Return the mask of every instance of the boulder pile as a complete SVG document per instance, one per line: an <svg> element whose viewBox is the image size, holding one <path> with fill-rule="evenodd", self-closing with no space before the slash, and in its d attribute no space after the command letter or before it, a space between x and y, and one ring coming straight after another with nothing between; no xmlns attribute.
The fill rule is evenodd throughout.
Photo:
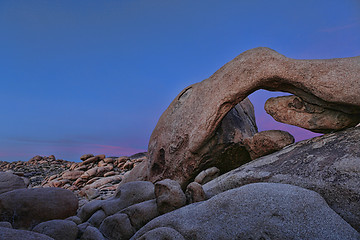
<svg viewBox="0 0 360 240"><path fill-rule="evenodd" d="M101 155L84 154L79 163L62 162L53 170L45 168L47 173L30 176L42 176L42 181L29 181L23 166L30 165L23 163L0 163L0 168L8 171L0 174L0 239L53 239L57 240L188 239L296 239L360 240L360 125L360 57L322 60L298 60L290 59L268 48L256 48L243 53L224 66L208 79L185 88L174 100L161 117L150 138L148 152L128 157L108 157ZM265 110L277 120L325 134L321 136L295 143L293 136L286 132L278 130L258 132L252 103L246 98L251 92L261 88L289 92L296 95L267 100ZM38 163L50 165L47 157L31 161L39 171Z"/></svg>

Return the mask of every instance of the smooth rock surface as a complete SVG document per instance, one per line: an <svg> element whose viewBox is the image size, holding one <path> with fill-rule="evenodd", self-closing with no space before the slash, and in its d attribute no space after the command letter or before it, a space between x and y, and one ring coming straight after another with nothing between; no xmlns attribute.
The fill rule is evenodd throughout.
<svg viewBox="0 0 360 240"><path fill-rule="evenodd" d="M357 127L311 139L296 143L270 155L259 158L251 162L225 174L202 186L208 198L214 196L219 193L251 183L260 182L273 182L290 184L313 190L317 192L324 198L331 208L358 231L360 231L360 190L359 186L360 178L360 128Z"/></svg>
<svg viewBox="0 0 360 240"><path fill-rule="evenodd" d="M264 156L269 154L280 150L286 146L292 144L295 140L293 136L289 133L285 131L277 130L269 130L263 131L257 133L252 137L244 140L245 147L250 155L251 159L255 159L259 157Z"/></svg>
<svg viewBox="0 0 360 240"><path fill-rule="evenodd" d="M104 220L99 229L102 234L108 239L111 240L115 240L130 239L130 237L134 235L135 231L135 228L133 228L127 215L125 214L115 214L113 215L108 217Z"/></svg>
<svg viewBox="0 0 360 240"><path fill-rule="evenodd" d="M32 231L47 235L47 236L51 237L56 240L76 240L78 232L78 230L77 226L74 222L65 220L50 220L52 221L43 222L35 226L32 230Z"/></svg>
<svg viewBox="0 0 360 240"><path fill-rule="evenodd" d="M26 187L26 185L23 179L20 177L11 173L5 172L0 172L0 194L11 191L17 189L27 188Z"/></svg>
<svg viewBox="0 0 360 240"><path fill-rule="evenodd" d="M207 201L199 203L192 204L159 217L151 221L137 232L132 239L139 239L149 232L161 227L165 227L172 228L178 232L186 239L270 239L274 240L293 239L331 240L360 239L360 234L355 230L330 208L324 200L318 193L298 187L286 184L264 183L258 183L254 184L249 184L239 188L230 190L215 196Z"/></svg>
<svg viewBox="0 0 360 240"><path fill-rule="evenodd" d="M148 149L149 158L147 180L154 182L167 178L177 180L184 188L201 170L211 167L206 165L211 159L204 153L208 152L217 129L225 116L236 104L240 102L253 92L259 89L289 92L307 101L320 106L349 113L360 113L360 57L318 60L297 60L288 58L268 48L255 48L241 54L221 68L209 78L185 88L173 101L160 118L150 138Z"/></svg>
<svg viewBox="0 0 360 240"><path fill-rule="evenodd" d="M186 197L179 184L179 183L173 180L167 179L165 179L156 183L155 184L155 194L156 198L157 208L160 214L163 214L172 211L181 207L185 205L186 203Z"/></svg>
<svg viewBox="0 0 360 240"><path fill-rule="evenodd" d="M29 229L42 222L54 219L63 219L75 215L78 207L78 199L71 191L59 188L37 188L33 189L19 189L4 193L0 195L0 221L6 221L11 222L14 228L22 228Z"/></svg>
<svg viewBox="0 0 360 240"><path fill-rule="evenodd" d="M7 228L0 227L0 239L3 240L54 240L54 239L46 235L30 231L24 230L19 230L15 229Z"/></svg>
<svg viewBox="0 0 360 240"><path fill-rule="evenodd" d="M347 114L343 112L324 108L307 102L296 96L282 96L268 99L265 104L265 111L272 116L276 121L301 127L317 133L327 133L340 130L347 128L356 126L360 121L360 114Z"/></svg>
<svg viewBox="0 0 360 240"><path fill-rule="evenodd" d="M105 215L109 216L115 213L132 205L149 200L155 199L154 188L154 184L150 182L142 181L137 181L133 182L130 182L126 184L122 185L116 190L115 195L111 198L104 200L98 200L92 201L85 205L79 210L77 215L83 222L88 220L96 211L100 210L104 211Z"/></svg>
<svg viewBox="0 0 360 240"><path fill-rule="evenodd" d="M88 226L82 235L80 239L81 240L106 240L104 236L102 234L97 228L90 226Z"/></svg>

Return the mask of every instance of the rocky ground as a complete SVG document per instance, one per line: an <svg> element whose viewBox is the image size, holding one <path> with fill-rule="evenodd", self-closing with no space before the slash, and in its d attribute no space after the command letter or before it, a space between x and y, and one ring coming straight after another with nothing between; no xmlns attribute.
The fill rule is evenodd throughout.
<svg viewBox="0 0 360 240"><path fill-rule="evenodd" d="M27 161L18 161L12 162L0 161L0 172L5 172L12 173L23 178L24 181L28 188L53 187L57 187L72 190L78 197L80 207L87 202L95 199L100 200L106 199L112 196L125 173L129 171L135 166L146 158L146 153L139 153L129 157L125 156L119 157L107 157L104 155L99 155L95 156L91 154L86 154L80 157L81 162L73 162L60 159L56 159L54 155L48 156L36 156Z"/></svg>

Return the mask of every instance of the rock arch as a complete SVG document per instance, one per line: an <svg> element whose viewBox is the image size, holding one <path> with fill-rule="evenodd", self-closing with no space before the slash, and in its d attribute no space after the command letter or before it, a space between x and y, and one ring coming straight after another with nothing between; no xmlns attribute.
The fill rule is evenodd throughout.
<svg viewBox="0 0 360 240"><path fill-rule="evenodd" d="M207 160L200 157L211 147L209 143L222 119L236 104L240 102L253 92L259 89L288 92L300 97L309 102L327 108L351 114L360 114L360 56L356 57L320 60L297 60L288 58L271 49L262 47L249 50L241 54L218 70L209 78L185 88L173 101L161 116L150 138L148 149L149 159L145 166L146 179L154 182L167 177L178 181L184 186L195 176Z"/></svg>

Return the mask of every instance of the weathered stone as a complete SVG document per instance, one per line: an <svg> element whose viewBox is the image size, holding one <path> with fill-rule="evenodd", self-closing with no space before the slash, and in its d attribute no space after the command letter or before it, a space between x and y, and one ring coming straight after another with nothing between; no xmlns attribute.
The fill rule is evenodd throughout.
<svg viewBox="0 0 360 240"><path fill-rule="evenodd" d="M50 240L54 240L54 239L46 235L30 231L13 229L0 227L0 239L7 240Z"/></svg>
<svg viewBox="0 0 360 240"><path fill-rule="evenodd" d="M157 207L157 204L155 199L151 200L150 200L136 204L133 205L121 211L120 212L120 213L124 213L128 216L132 226L137 230L139 229L152 219L156 218L159 214Z"/></svg>
<svg viewBox="0 0 360 240"><path fill-rule="evenodd" d="M360 57L322 60L297 60L288 58L268 48L256 48L243 53L225 65L209 78L199 83L194 84L184 89L173 101L160 118L150 138L148 150L149 155L147 179L153 182L167 178L177 180L183 187L202 170L213 166L206 166L209 161L209 157L203 157L212 141L221 122L227 113L238 103L251 93L259 89L275 90L293 93L308 102L328 108L349 113L360 113L360 82L359 78L360 72Z"/></svg>
<svg viewBox="0 0 360 240"><path fill-rule="evenodd" d="M80 239L81 240L106 240L102 234L97 228L90 226L88 226L85 230Z"/></svg>
<svg viewBox="0 0 360 240"><path fill-rule="evenodd" d="M0 227L9 228L13 228L10 222L2 221L4 222L0 222Z"/></svg>
<svg viewBox="0 0 360 240"><path fill-rule="evenodd" d="M51 237L56 240L76 240L78 232L78 230L77 226L74 222L65 220L50 220L52 221L43 222L35 226L32 231L47 235L47 236Z"/></svg>
<svg viewBox="0 0 360 240"><path fill-rule="evenodd" d="M80 159L81 160L83 161L88 159L89 158L94 157L94 155L92 154L85 154L81 156Z"/></svg>
<svg viewBox="0 0 360 240"><path fill-rule="evenodd" d="M355 126L360 122L360 114L349 114L336 110L327 109L307 102L296 96L283 96L281 97L271 98L266 101L265 106L266 112L272 116L276 121L301 127L317 133L326 133L336 131Z"/></svg>
<svg viewBox="0 0 360 240"><path fill-rule="evenodd" d="M78 207L78 199L71 191L59 188L36 188L34 189L19 189L4 193L0 195L0 221L6 221L11 222L14 228L27 228L29 229L41 222L42 222L54 219L63 219L75 215Z"/></svg>
<svg viewBox="0 0 360 240"><path fill-rule="evenodd" d="M269 131L264 131L256 133L253 137L245 139L244 142L246 148L250 155L251 159L255 159L262 156L278 151L287 146L291 144L295 141L294 137L289 133L285 131L277 130L267 130Z"/></svg>
<svg viewBox="0 0 360 240"><path fill-rule="evenodd" d="M360 190L359 186L360 178L360 150L359 146L360 138L360 128L352 128L347 130L325 135L304 141L296 143L277 152L270 155L259 158L251 162L225 174L202 186L208 198L226 190L242 186L250 183L259 182L274 182L292 184L318 192L324 198L331 208L358 231L360 231Z"/></svg>
<svg viewBox="0 0 360 240"><path fill-rule="evenodd" d="M91 225L95 227L99 227L101 223L107 216L103 210L100 209L96 211L88 220L88 221Z"/></svg>
<svg viewBox="0 0 360 240"><path fill-rule="evenodd" d="M185 240L185 238L178 232L172 228L168 227L158 227L160 228L156 228L147 232L139 238L137 239L140 240L151 240L155 239L160 240L169 240L167 239L176 240Z"/></svg>
<svg viewBox="0 0 360 240"><path fill-rule="evenodd" d="M204 202L192 204L155 218L137 232L132 239L140 239L143 235L152 230L162 227L170 227L177 230L185 239L272 239L276 240L285 239L330 239L334 240L343 239L360 239L360 234L330 208L322 197L316 192L287 184L265 183L255 183L221 193Z"/></svg>
<svg viewBox="0 0 360 240"><path fill-rule="evenodd" d="M121 186L117 189L113 197L102 201L98 200L92 201L85 205L79 210L78 215L83 222L89 219L97 210L101 209L105 212L106 216L111 215L134 204L153 199L155 199L154 186L151 182L141 181L127 183Z"/></svg>
<svg viewBox="0 0 360 240"><path fill-rule="evenodd" d="M179 183L173 180L167 179L165 179L156 183L155 184L155 191L156 201L158 208L159 213L162 214L172 211L181 207L185 205L186 203L186 197L179 184Z"/></svg>
<svg viewBox="0 0 360 240"><path fill-rule="evenodd" d="M79 178L84 172L85 171L76 170L72 170L74 171L66 171L62 174L62 178L71 180L75 180Z"/></svg>
<svg viewBox="0 0 360 240"><path fill-rule="evenodd" d="M18 176L8 172L0 172L0 194L11 191L17 189L27 188L26 187L26 185L22 178Z"/></svg>
<svg viewBox="0 0 360 240"><path fill-rule="evenodd" d="M219 168L213 167L202 171L195 177L194 182L196 182L200 184L204 184L214 179L219 176L220 172Z"/></svg>
<svg viewBox="0 0 360 240"><path fill-rule="evenodd" d="M128 217L126 214L115 214L113 215L108 217L104 220L99 229L100 231L107 239L112 240L116 240L129 239L135 234L135 230L132 226Z"/></svg>
<svg viewBox="0 0 360 240"><path fill-rule="evenodd" d="M78 225L82 223L81 219L77 216L72 216L67 218L64 220L72 221L76 224Z"/></svg>
<svg viewBox="0 0 360 240"><path fill-rule="evenodd" d="M197 202L204 201L206 198L205 193L202 187L199 183L195 182L192 182L187 186L185 194L187 204L191 204Z"/></svg>

